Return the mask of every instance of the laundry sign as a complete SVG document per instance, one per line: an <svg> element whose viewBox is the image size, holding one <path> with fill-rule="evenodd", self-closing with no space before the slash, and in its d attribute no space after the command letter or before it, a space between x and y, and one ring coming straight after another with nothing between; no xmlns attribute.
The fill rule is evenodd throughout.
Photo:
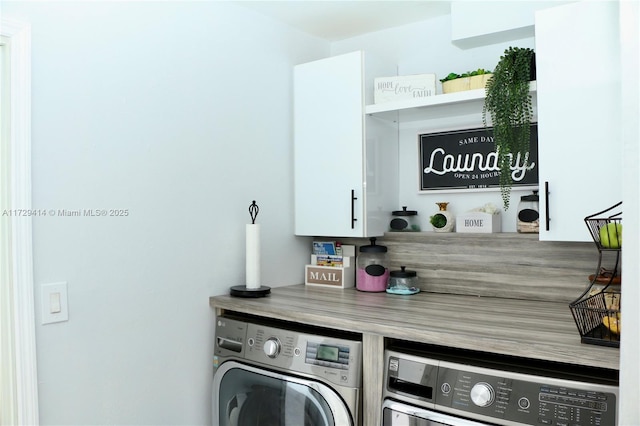
<svg viewBox="0 0 640 426"><path fill-rule="evenodd" d="M419 134L420 176L420 190L424 191L452 189L482 189L499 188L500 170L493 135L493 128L479 128L423 134ZM511 155L511 175L514 188L520 186L538 186L538 140L537 123L532 123L530 134L530 148L528 153Z"/></svg>

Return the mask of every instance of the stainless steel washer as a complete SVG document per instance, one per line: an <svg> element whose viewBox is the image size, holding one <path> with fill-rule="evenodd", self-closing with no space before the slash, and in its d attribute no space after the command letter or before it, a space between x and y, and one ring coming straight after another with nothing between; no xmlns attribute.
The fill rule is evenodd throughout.
<svg viewBox="0 0 640 426"><path fill-rule="evenodd" d="M357 335L335 332L314 328L305 328L253 318L247 318L224 315L217 318L216 325L212 405L213 409L213 426L241 426L258 424L273 426L305 425L324 426L355 426L361 423L362 371L362 344Z"/></svg>
<svg viewBox="0 0 640 426"><path fill-rule="evenodd" d="M385 366L382 421L383 426L465 426L488 425L521 426L529 425L544 426L615 426L618 397L617 372L613 371L578 367L469 351L456 352L442 348L416 351L416 344L410 348L392 347L385 351Z"/></svg>

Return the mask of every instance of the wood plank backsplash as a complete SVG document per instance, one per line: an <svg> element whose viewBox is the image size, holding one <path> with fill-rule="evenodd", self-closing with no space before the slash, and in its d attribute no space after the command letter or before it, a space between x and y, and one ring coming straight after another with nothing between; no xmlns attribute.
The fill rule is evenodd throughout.
<svg viewBox="0 0 640 426"><path fill-rule="evenodd" d="M538 234L501 233L485 234L414 232L388 232L382 237L377 238L376 244L387 246L390 270L399 270L402 265L417 272L421 289L426 292L460 294L534 300L547 300L569 302L577 298L589 285L588 276L596 272L598 257L598 252L593 242L560 242L538 241ZM335 239L358 247L369 244L369 239ZM614 256L603 259L602 266L611 269L614 265Z"/></svg>

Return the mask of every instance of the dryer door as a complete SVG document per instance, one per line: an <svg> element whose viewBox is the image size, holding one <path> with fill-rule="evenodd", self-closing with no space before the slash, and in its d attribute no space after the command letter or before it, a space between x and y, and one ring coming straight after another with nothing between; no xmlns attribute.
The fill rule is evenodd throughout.
<svg viewBox="0 0 640 426"><path fill-rule="evenodd" d="M240 426L261 424L273 426L334 426L353 425L353 420L346 405L336 392L321 382L281 374L247 365L234 361L228 361L219 366L214 376L213 391L213 424L221 426Z"/></svg>

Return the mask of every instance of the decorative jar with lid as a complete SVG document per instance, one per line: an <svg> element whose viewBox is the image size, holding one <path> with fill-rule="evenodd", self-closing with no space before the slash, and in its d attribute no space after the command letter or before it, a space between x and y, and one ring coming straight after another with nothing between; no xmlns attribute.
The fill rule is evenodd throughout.
<svg viewBox="0 0 640 426"><path fill-rule="evenodd" d="M388 286L386 292L394 294L414 294L419 292L418 283L417 271L407 270L405 266L401 266L400 270L391 271Z"/></svg>
<svg viewBox="0 0 640 426"><path fill-rule="evenodd" d="M420 232L420 227L417 220L418 211L413 210L407 210L407 206L403 206L401 210L391 212L393 217L390 223L389 230L392 231L407 231Z"/></svg>
<svg viewBox="0 0 640 426"><path fill-rule="evenodd" d="M536 189L533 194L522 196L518 206L517 223L517 232L522 233L539 233L539 199L538 192Z"/></svg>
<svg viewBox="0 0 640 426"><path fill-rule="evenodd" d="M356 287L358 290L372 292L385 292L387 287L389 278L389 272L387 260L387 246L375 245L376 238L370 238L371 244L360 247L357 262Z"/></svg>

